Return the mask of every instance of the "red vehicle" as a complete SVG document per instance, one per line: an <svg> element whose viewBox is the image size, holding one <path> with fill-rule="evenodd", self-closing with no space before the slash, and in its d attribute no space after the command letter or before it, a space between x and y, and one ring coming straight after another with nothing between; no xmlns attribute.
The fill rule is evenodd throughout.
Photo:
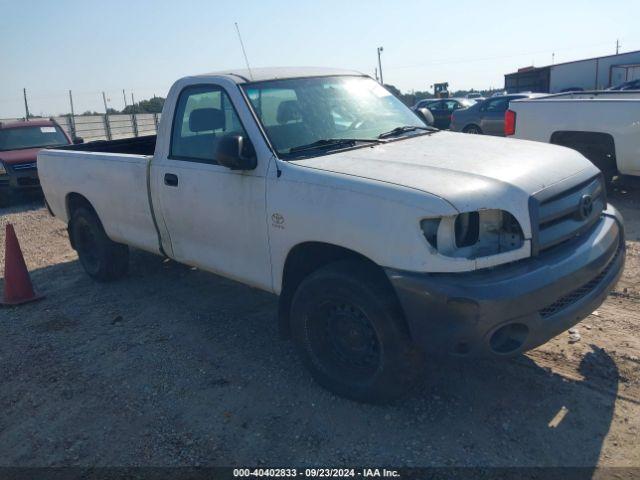
<svg viewBox="0 0 640 480"><path fill-rule="evenodd" d="M5 123L0 123L0 207L9 203L13 194L19 192L37 191L40 187L37 171L37 153L42 149L48 147L66 145L73 143L71 139L57 123L52 120L39 119L34 120ZM76 139L76 143L81 143L82 139Z"/></svg>

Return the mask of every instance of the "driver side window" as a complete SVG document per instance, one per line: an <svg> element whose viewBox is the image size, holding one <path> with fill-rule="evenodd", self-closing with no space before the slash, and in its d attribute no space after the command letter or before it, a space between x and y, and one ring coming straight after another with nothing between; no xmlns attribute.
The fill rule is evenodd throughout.
<svg viewBox="0 0 640 480"><path fill-rule="evenodd" d="M217 164L216 153L219 140L226 135L239 135L248 138L245 130L227 94L219 87L207 85L187 87L180 94L173 122L171 139L170 158L178 160L193 161L204 163Z"/></svg>

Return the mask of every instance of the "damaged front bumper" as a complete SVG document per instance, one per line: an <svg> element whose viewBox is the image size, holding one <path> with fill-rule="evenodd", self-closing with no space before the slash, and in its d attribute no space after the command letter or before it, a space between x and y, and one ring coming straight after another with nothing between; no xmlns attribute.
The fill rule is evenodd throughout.
<svg viewBox="0 0 640 480"><path fill-rule="evenodd" d="M428 353L479 356L506 356L519 354L540 345L574 325L594 311L605 299L620 277L623 270L625 258L624 230L621 215L610 205L592 230L574 242L568 242L540 255L497 267L467 273L445 274L418 273L386 269L386 273L398 296L414 342Z"/></svg>

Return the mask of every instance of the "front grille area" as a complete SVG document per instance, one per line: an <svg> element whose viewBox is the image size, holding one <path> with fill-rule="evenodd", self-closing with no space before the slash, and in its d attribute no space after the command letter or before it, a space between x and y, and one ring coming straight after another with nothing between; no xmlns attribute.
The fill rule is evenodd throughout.
<svg viewBox="0 0 640 480"><path fill-rule="evenodd" d="M11 168L15 171L19 171L36 170L37 166L36 162L30 162L32 163L27 163L14 165L13 164Z"/></svg>
<svg viewBox="0 0 640 480"><path fill-rule="evenodd" d="M606 206L606 194L602 177L599 175L560 193L547 198L538 199L534 196L532 204L532 217L534 225L534 254L540 253L576 237L587 231L597 222ZM543 190L542 195L546 194Z"/></svg>
<svg viewBox="0 0 640 480"><path fill-rule="evenodd" d="M624 250L620 246L614 256L601 273L585 284L562 297L550 305L540 310L539 313L543 319L552 316L575 303L587 295L594 290L611 270Z"/></svg>

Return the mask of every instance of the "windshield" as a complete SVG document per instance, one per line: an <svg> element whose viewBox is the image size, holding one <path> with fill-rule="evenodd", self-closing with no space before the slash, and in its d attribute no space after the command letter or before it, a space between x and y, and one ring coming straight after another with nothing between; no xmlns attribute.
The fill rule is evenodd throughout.
<svg viewBox="0 0 640 480"><path fill-rule="evenodd" d="M286 156L301 147L330 139L372 140L387 132L399 127L413 127L424 128L425 124L409 109L400 101L375 81L367 77L347 76L334 76L277 80L248 84L243 87L271 142L278 154ZM413 135L421 131L405 129L408 135Z"/></svg>
<svg viewBox="0 0 640 480"><path fill-rule="evenodd" d="M20 127L0 129L0 151L6 151L42 147L66 145L70 143L61 130L55 126L28 126L24 127Z"/></svg>

